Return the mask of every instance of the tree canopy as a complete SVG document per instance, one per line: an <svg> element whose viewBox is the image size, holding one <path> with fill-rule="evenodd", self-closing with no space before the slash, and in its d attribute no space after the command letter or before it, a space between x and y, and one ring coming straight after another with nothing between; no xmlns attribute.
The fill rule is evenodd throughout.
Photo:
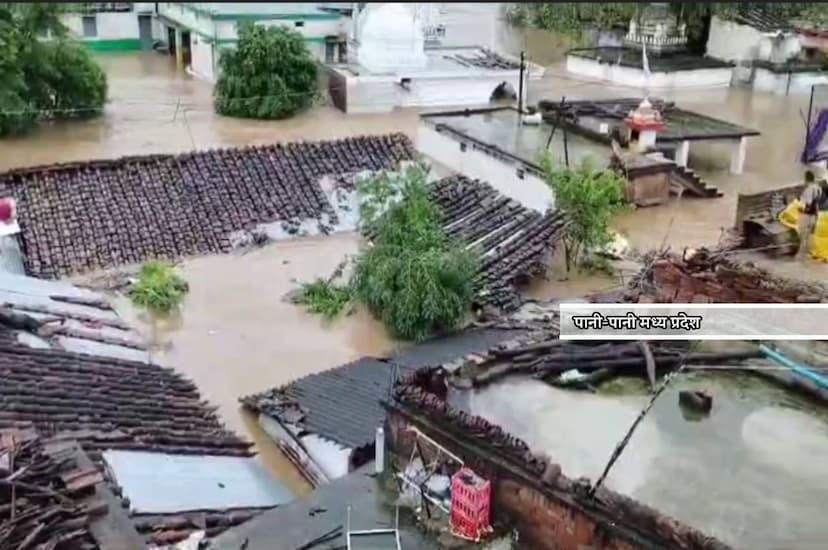
<svg viewBox="0 0 828 550"><path fill-rule="evenodd" d="M317 87L317 66L301 34L289 28L280 26L266 27L247 22L239 25L237 48L223 51L219 59L220 73L214 91L214 107L218 114L245 118L278 119L286 118L311 105L315 98Z"/></svg>
<svg viewBox="0 0 828 550"><path fill-rule="evenodd" d="M435 334L455 328L470 313L474 292L474 284L480 261L478 255L447 237L441 226L439 211L429 199L425 168L411 167L400 173L382 173L357 181L357 189L361 202L360 215L363 228L372 238L372 246L356 258L353 272L347 285L336 286L332 279L320 280L304 285L297 301L306 304L310 310L334 317L353 300L363 303L374 316L381 320L392 335L401 339L421 341Z"/></svg>
<svg viewBox="0 0 828 550"><path fill-rule="evenodd" d="M106 99L107 87L106 76L83 45L71 40L61 22L62 5L55 3L0 3L0 73L3 77L0 81L0 136L23 132L33 127L39 120L88 117L100 114Z"/></svg>
<svg viewBox="0 0 828 550"><path fill-rule="evenodd" d="M647 4L643 3L519 3L511 4L507 11L508 18L516 25L531 25L551 31L568 34L577 34L589 28L608 30L621 27L626 28L629 23ZM826 11L819 4L778 2L766 3L669 2L669 6L676 17L677 22L686 24L689 40L692 46L703 48L709 18L715 15L724 19L732 19L740 5L758 8L772 18L789 19L796 18L813 19L817 13Z"/></svg>

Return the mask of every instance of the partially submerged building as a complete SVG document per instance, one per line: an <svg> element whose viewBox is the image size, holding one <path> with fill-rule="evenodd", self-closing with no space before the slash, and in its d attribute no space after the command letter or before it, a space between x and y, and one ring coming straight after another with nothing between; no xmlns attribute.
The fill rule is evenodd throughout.
<svg viewBox="0 0 828 550"><path fill-rule="evenodd" d="M335 106L348 113L389 112L398 107L420 107L474 105L488 104L498 88L507 88L514 94L531 79L543 77L544 69L536 64L526 63L524 72L518 60L473 44L454 47L427 47L420 13L407 4L395 3L369 4L357 17L354 23L355 38L350 48L351 55L347 63L329 63L329 90ZM524 83L519 82L522 75Z"/></svg>

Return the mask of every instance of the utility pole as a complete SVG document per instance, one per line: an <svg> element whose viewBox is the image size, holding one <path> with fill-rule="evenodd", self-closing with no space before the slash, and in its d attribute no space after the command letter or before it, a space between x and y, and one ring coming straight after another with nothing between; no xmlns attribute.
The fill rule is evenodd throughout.
<svg viewBox="0 0 828 550"><path fill-rule="evenodd" d="M518 109L519 115L523 114L523 99L524 85L525 63L525 51L521 51L520 58L519 84L518 99ZM518 119L519 124L520 124L520 115Z"/></svg>

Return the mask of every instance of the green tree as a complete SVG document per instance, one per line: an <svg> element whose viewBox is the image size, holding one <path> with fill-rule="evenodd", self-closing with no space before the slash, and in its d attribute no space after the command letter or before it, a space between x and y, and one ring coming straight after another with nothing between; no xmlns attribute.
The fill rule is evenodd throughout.
<svg viewBox="0 0 828 550"><path fill-rule="evenodd" d="M82 45L71 40L60 20L62 5L53 3L24 4L20 3L0 4L0 73L3 77L0 81L0 136L23 132L34 126L38 120L94 116L101 113L106 98L107 86L105 74ZM41 39L48 34L51 40Z"/></svg>
<svg viewBox="0 0 828 550"><path fill-rule="evenodd" d="M371 246L357 258L347 286L336 285L331 278L326 281L322 279L304 285L296 301L307 305L311 310L332 318L353 299L363 303L386 327L394 336L402 339L421 341L434 334L452 329L462 322L471 310L475 280L480 260L477 254L447 237L440 224L440 213L429 198L426 170L419 166L415 166L398 173L383 173L357 181L357 188L361 201L360 211L364 229L372 238ZM343 297L347 288L349 299Z"/></svg>
<svg viewBox="0 0 828 550"><path fill-rule="evenodd" d="M587 160L574 169L556 165L549 154L541 158L540 164L545 173L547 183L553 191L557 207L563 209L570 216L571 224L563 240L567 270L573 267L585 267L586 260L590 258L590 254L609 245L613 239L610 224L614 217L626 208L623 178L609 170L596 170Z"/></svg>
<svg viewBox="0 0 828 550"><path fill-rule="evenodd" d="M317 66L301 34L291 29L279 26L268 27L244 23L238 26L238 41L236 49L224 51L219 60L220 74L214 90L214 107L218 114L245 118L278 119L286 118L311 105L315 98L317 89Z"/></svg>

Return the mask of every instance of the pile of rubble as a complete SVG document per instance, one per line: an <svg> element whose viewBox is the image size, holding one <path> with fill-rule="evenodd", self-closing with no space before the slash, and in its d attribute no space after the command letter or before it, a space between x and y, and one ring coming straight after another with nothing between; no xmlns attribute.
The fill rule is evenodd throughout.
<svg viewBox="0 0 828 550"><path fill-rule="evenodd" d="M94 468L79 468L70 456L53 456L47 452L34 430L0 430L0 547L11 550L38 549L95 549L99 548L89 531L90 520L107 514L108 506L102 502L81 502L84 498L94 493L96 485L104 481L103 476Z"/></svg>
<svg viewBox="0 0 828 550"><path fill-rule="evenodd" d="M632 282L624 297L625 301L643 303L816 303L828 301L828 287L820 284L779 277L751 263L738 261L727 251L700 249L688 257L666 254L650 258L644 269Z"/></svg>
<svg viewBox="0 0 828 550"><path fill-rule="evenodd" d="M139 262L154 258L168 259L208 253L227 252L232 248L230 236L237 231L254 229L258 224L290 219L315 219L336 214L318 182L324 175L396 168L400 161L413 159L414 147L405 135L366 136L330 141L222 149L176 155L157 155L26 168L0 174L0 196L14 196L17 204L26 269L36 277L49 278Z"/></svg>

